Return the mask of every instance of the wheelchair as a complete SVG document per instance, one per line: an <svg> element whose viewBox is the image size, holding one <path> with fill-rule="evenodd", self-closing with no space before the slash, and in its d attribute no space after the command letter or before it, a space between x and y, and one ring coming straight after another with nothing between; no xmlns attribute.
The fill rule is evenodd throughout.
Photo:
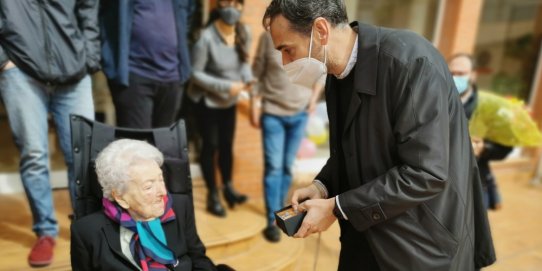
<svg viewBox="0 0 542 271"><path fill-rule="evenodd" d="M180 119L169 127L149 129L135 129L114 127L76 115L71 115L70 118L72 147L76 192L74 216L75 220L102 209L102 191L97 179L95 168L95 161L99 152L114 140L125 138L148 141L164 154L164 162L162 169L167 190L173 194L182 194L189 195L192 199L192 183L188 153L188 145L184 120Z"/></svg>

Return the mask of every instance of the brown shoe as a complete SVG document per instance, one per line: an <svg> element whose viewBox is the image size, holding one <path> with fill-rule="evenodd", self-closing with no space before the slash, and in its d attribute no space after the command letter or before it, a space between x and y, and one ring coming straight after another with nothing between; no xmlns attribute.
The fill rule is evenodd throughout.
<svg viewBox="0 0 542 271"><path fill-rule="evenodd" d="M42 267L50 265L52 261L53 257L53 252L55 244L54 238L50 236L41 236L36 242L33 247L28 257L28 262L30 266L35 267Z"/></svg>

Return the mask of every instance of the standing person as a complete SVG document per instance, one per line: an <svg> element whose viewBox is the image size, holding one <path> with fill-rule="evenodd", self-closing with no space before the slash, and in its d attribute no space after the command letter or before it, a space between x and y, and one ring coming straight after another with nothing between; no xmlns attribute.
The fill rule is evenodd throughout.
<svg viewBox="0 0 542 271"><path fill-rule="evenodd" d="M21 155L20 166L21 177L33 216L33 230L38 237L28 257L28 263L32 266L47 266L52 262L55 239L58 234L58 224L55 216L49 174L48 113L52 115L68 171L68 184L73 208L75 200L75 187L69 115L76 114L92 119L94 115L90 74L98 70L100 57L97 20L98 0L69 1L33 0L21 0L19 1L0 1L0 51L4 50L9 60L0 72L0 93L3 99L14 138Z"/></svg>
<svg viewBox="0 0 542 271"><path fill-rule="evenodd" d="M303 137L308 116L308 112L313 112L323 87L324 76L310 88L292 83L283 68L280 52L274 49L272 39L268 32L264 32L260 37L257 51L253 65L254 76L259 79L259 83L253 90L251 113L251 122L254 127L262 129L265 165L264 180L264 191L267 216L267 226L263 233L267 241L276 242L280 240L280 231L274 223L274 212L282 208L292 181L292 166L301 141Z"/></svg>
<svg viewBox="0 0 542 271"><path fill-rule="evenodd" d="M249 30L240 21L244 0L219 0L217 4L217 8L212 11L208 25L202 32L193 49L193 74L192 78L193 86L188 93L193 102L197 103L196 117L202 139L202 144L200 158L200 164L208 191L207 202L207 209L211 214L222 217L226 215L225 210L219 200L215 178L215 153L218 152L218 164L224 186L224 196L230 208L247 200L246 196L238 193L232 186L233 144L236 121L236 106L239 94L243 91L249 91L252 74L248 61L248 53L250 41Z"/></svg>
<svg viewBox="0 0 542 271"><path fill-rule="evenodd" d="M108 0L102 2L100 18L104 67L116 112L117 125L122 127L137 128L150 128L168 126L173 123L180 106L184 84L190 76L191 68L188 47L188 33L190 17L194 9L193 0L157 0L153 1L141 0L124 1L120 0Z"/></svg>
<svg viewBox="0 0 542 271"><path fill-rule="evenodd" d="M330 157L312 184L293 192L292 205L307 212L296 238L327 230L337 219L341 228L339 270L379 270L474 270L493 263L495 258L487 216L483 206L481 184L468 132L468 123L446 62L439 53L427 40L412 32L378 27L355 22L349 25L344 4L342 0L272 0L262 21L270 31L276 49L282 52L285 69L298 69L292 80L311 85L323 72L328 74L325 93L330 123Z"/></svg>
<svg viewBox="0 0 542 271"><path fill-rule="evenodd" d="M486 139L476 138L472 138L473 149L478 163L479 171L483 186L484 196L484 203L486 208L494 210L498 210L502 207L500 194L498 188L495 178L488 163L492 160L502 160L511 152L513 148L509 146L505 146ZM470 119L478 104L478 89L476 83L475 61L471 55L463 53L459 53L450 58L449 63L449 68L454 80L457 91L458 90L467 118Z"/></svg>

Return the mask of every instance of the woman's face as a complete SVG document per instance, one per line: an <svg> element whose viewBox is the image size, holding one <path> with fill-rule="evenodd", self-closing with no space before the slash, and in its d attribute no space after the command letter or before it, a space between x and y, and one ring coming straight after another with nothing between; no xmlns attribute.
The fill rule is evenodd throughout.
<svg viewBox="0 0 542 271"><path fill-rule="evenodd" d="M134 220L139 221L148 221L160 217L164 212L164 197L167 193L163 179L162 171L156 162L151 160L146 160L131 166L129 176L130 174L131 180L126 183L126 190L123 194L119 195L115 192L114 195L115 199L120 206L127 210Z"/></svg>
<svg viewBox="0 0 542 271"><path fill-rule="evenodd" d="M233 26L234 25L240 20L242 8L242 4L240 2L231 0L221 0L219 1L218 2L218 10L220 17L224 23L228 24Z"/></svg>

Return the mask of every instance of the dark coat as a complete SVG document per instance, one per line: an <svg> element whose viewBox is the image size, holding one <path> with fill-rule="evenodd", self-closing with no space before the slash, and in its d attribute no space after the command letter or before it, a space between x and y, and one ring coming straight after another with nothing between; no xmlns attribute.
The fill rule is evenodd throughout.
<svg viewBox="0 0 542 271"><path fill-rule="evenodd" d="M338 79L329 75L326 84L326 99L330 124L330 157L316 178L324 183L332 196L339 194L340 204L351 224L357 231L364 232L381 270L451 270L466 271L488 265L496 261L486 212L483 205L480 179L468 132L468 122L446 63L438 51L426 40L413 32L375 27L353 22L353 26L359 25L359 44L357 62L352 75L354 88L343 131L337 131L337 91ZM349 191L340 194L338 155L343 155ZM342 144L342 150L337 150L339 140Z"/></svg>
<svg viewBox="0 0 542 271"><path fill-rule="evenodd" d="M106 217L102 210L77 220L71 227L71 261L73 270L109 270L113 271L130 270L136 270L132 263L123 255L121 248L119 230L119 225ZM168 247L172 249L179 263L174 270L180 271L197 270L216 270L212 262L205 254L205 248L198 236L195 225L192 200L189 196L172 194L174 211L176 216L175 220L162 224L167 241Z"/></svg>
<svg viewBox="0 0 542 271"><path fill-rule="evenodd" d="M134 11L134 0L108 0L101 1L100 14L100 23L102 46L103 70L109 80L111 80L120 85L128 86L129 82L129 67L130 39L132 32L132 19ZM179 69L180 81L184 83L191 75L191 68L190 57L188 47L188 31L190 27L190 18L195 9L195 5L194 0L172 0L173 5L177 31L178 43Z"/></svg>
<svg viewBox="0 0 542 271"><path fill-rule="evenodd" d="M100 54L99 35L97 18L98 10L98 0L64 0L60 1L44 0L19 0L17 1L0 1L0 65L4 64L8 57L21 71L46 84L69 84L77 82L87 74L100 70Z"/></svg>

